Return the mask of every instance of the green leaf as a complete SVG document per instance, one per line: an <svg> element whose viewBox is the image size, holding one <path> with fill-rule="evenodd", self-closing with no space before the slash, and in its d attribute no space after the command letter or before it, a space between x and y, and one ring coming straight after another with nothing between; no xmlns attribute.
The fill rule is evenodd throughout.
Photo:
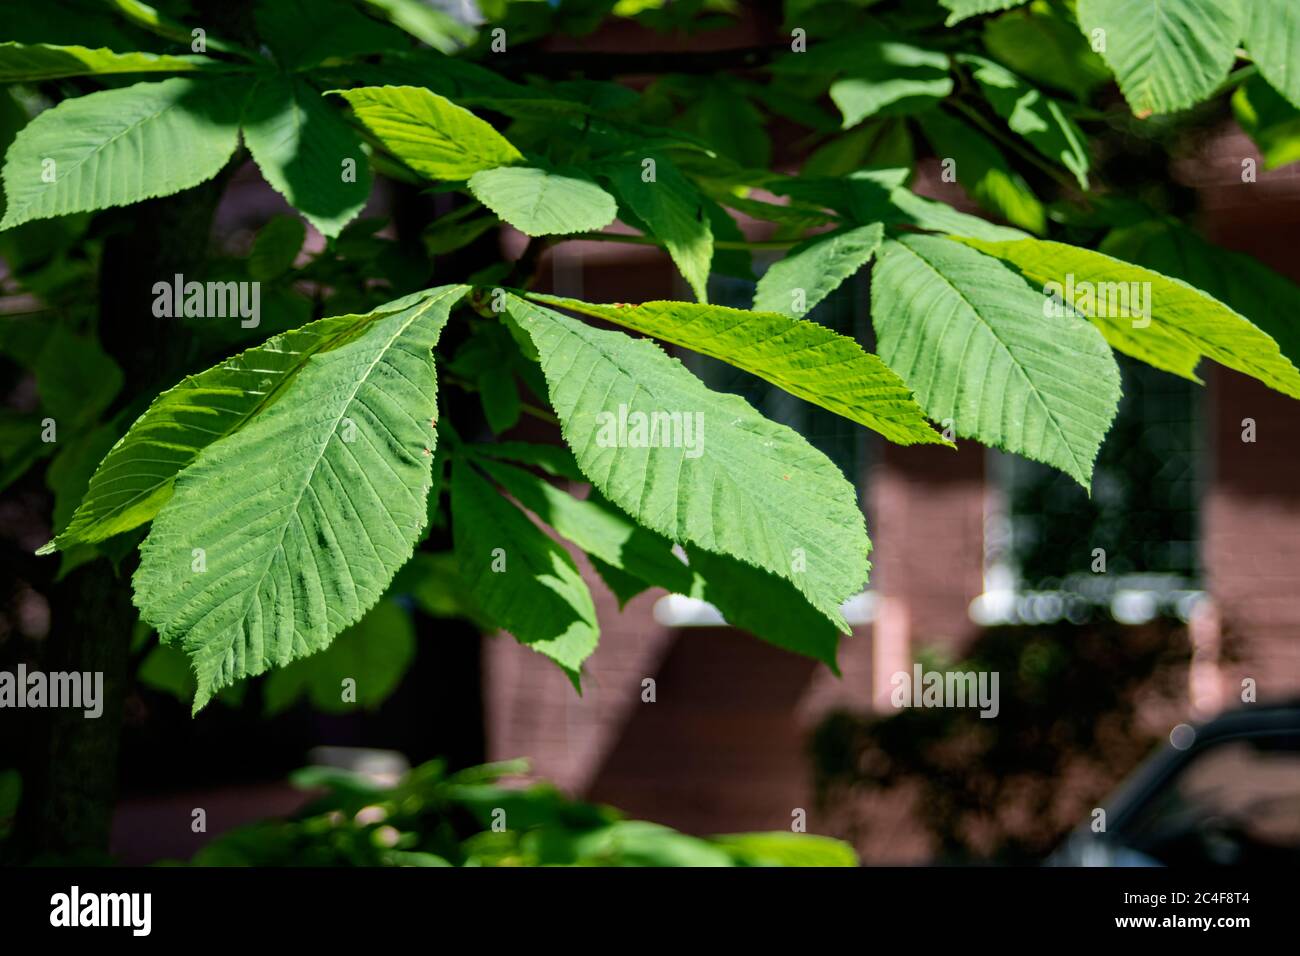
<svg viewBox="0 0 1300 956"><path fill-rule="evenodd" d="M725 835L712 837L710 841L732 855L738 862L750 866L816 867L854 867L858 865L857 855L850 845L840 840L813 834L776 831ZM1017 0L944 0L945 5L964 2L1013 3Z"/></svg>
<svg viewBox="0 0 1300 956"><path fill-rule="evenodd" d="M1300 369L1300 287L1252 257L1213 245L1188 228L1170 220L1149 220L1139 224L1114 231L1107 236L1099 251L1165 275L1191 283L1244 316L1275 340L1284 356Z"/></svg>
<svg viewBox="0 0 1300 956"><path fill-rule="evenodd" d="M1300 7L1292 0L1245 0L1244 5L1243 35L1246 48L1266 81L1295 107L1300 108Z"/></svg>
<svg viewBox="0 0 1300 956"><path fill-rule="evenodd" d="M511 429L518 423L522 410L522 406L518 393L518 388L509 369L499 371L495 374L487 373L480 375L476 382L483 411L489 426L494 434L501 434Z"/></svg>
<svg viewBox="0 0 1300 956"><path fill-rule="evenodd" d="M750 217L766 220L801 232L807 229L829 224L835 221L834 217L811 205L802 203L779 204L736 195L724 188L710 188L706 185L709 195L721 206L725 206ZM732 223L731 227L743 240L743 234L732 218L723 211L723 216Z"/></svg>
<svg viewBox="0 0 1300 956"><path fill-rule="evenodd" d="M518 502L563 537L607 564L655 586L676 593L691 594L695 578L690 568L673 554L671 542L662 536L637 525L627 516L599 498L584 500L577 498L540 477L508 464L478 459L484 470Z"/></svg>
<svg viewBox="0 0 1300 956"><path fill-rule="evenodd" d="M588 112L582 104L568 99L558 99L555 92L513 82L485 67L463 57L449 56L434 50L415 50L409 52L386 55L381 64L355 63L328 75L337 77L340 87L359 83L369 86L410 86L428 89L457 103L499 111L508 116L525 119L535 118L541 113L552 115L583 115Z"/></svg>
<svg viewBox="0 0 1300 956"><path fill-rule="evenodd" d="M473 27L461 22L450 14L420 0L364 0L366 5L378 11L396 26L442 53L451 53L463 46L471 44L476 32Z"/></svg>
<svg viewBox="0 0 1300 956"><path fill-rule="evenodd" d="M73 45L63 46L45 43L29 44L2 42L0 46L0 83L33 82L72 76L151 72L188 72L200 70L220 70L230 68L221 61L201 56L173 56L139 52L119 53L106 49L94 49Z"/></svg>
<svg viewBox="0 0 1300 956"><path fill-rule="evenodd" d="M573 865L602 866L679 867L728 867L734 864L727 853L704 840L681 833L659 824L635 820L622 820L600 828L578 832L572 838L571 858L564 858L563 862Z"/></svg>
<svg viewBox="0 0 1300 956"><path fill-rule="evenodd" d="M1028 0L939 0L940 5L951 11L945 21L945 25L952 26L959 22L972 17L993 12L1007 10L1024 4Z"/></svg>
<svg viewBox="0 0 1300 956"><path fill-rule="evenodd" d="M1240 125L1260 150L1266 169L1272 169L1300 160L1300 111L1272 87L1256 77L1238 87L1232 98L1233 111Z"/></svg>
<svg viewBox="0 0 1300 956"><path fill-rule="evenodd" d="M766 168L771 161L772 147L766 129L766 116L733 86L718 81L724 77L712 76L700 79L684 110L676 119L677 126L714 147L721 155L753 168Z"/></svg>
<svg viewBox="0 0 1300 956"><path fill-rule="evenodd" d="M1073 21L1060 14L1056 8L1042 0L1036 0L1027 8L1010 12L985 23L983 43L992 57L1018 74L1043 85L1070 92L1079 100L1087 100L1094 89L1110 82L1111 74L1105 63L1092 49Z"/></svg>
<svg viewBox="0 0 1300 956"><path fill-rule="evenodd" d="M211 178L228 162L238 143L238 119L249 82L243 79L197 81L189 78L174 78L158 82L146 82L69 99L40 114L19 132L6 157L3 172L7 205L0 230L31 220L125 205L178 192Z"/></svg>
<svg viewBox="0 0 1300 956"><path fill-rule="evenodd" d="M432 348L464 286L439 289L402 310L365 323L346 343L316 354L298 374L286 394L241 429L206 447L176 480L172 496L155 519L133 581L136 604L164 643L178 645L193 659L197 681L196 712L223 686L321 650L374 605L411 552L425 525L437 409Z"/></svg>
<svg viewBox="0 0 1300 956"><path fill-rule="evenodd" d="M615 582L627 597L651 586L713 603L730 625L748 631L776 646L819 660L835 670L839 634L833 624L810 604L790 582L725 555L714 554L690 545L686 550L690 567L674 555L671 540L639 525L594 491L583 501L544 480L512 466L483 462L486 471L516 500L562 536L588 552L608 583L611 568Z"/></svg>
<svg viewBox="0 0 1300 956"><path fill-rule="evenodd" d="M410 596L421 611L434 618L464 618L483 630L490 630L495 626L468 598L457 569L456 557L453 551L431 552L417 551L396 575L390 589L390 594Z"/></svg>
<svg viewBox="0 0 1300 956"><path fill-rule="evenodd" d="M1087 321L1069 312L1055 316L1044 305L1048 300L1002 263L941 237L914 236L886 243L873 271L872 315L882 358L915 390L921 406L935 420L950 420L956 433L1057 467L1088 489L1097 452L1115 414L1120 396L1119 371L1103 338Z"/></svg>
<svg viewBox="0 0 1300 956"><path fill-rule="evenodd" d="M465 461L458 459L452 465L451 498L453 537L460 573L473 602L521 643L555 661L580 689L580 666L596 648L599 632L594 606L587 587L570 555L500 494Z"/></svg>
<svg viewBox="0 0 1300 956"><path fill-rule="evenodd" d="M993 240L1026 238L1028 234L1018 229L997 225L979 217L960 212L948 204L919 196L900 184L905 180L909 169L861 171L839 179L790 179L773 184L773 191L834 209L848 220L864 225L881 222L888 226L908 226L947 234L976 236Z"/></svg>
<svg viewBox="0 0 1300 956"><path fill-rule="evenodd" d="M118 436L117 429L111 424L105 424L58 443L60 449L46 472L46 483L54 495L52 523L56 529L63 529L71 519L99 462L114 444Z"/></svg>
<svg viewBox="0 0 1300 956"><path fill-rule="evenodd" d="M440 216L427 226L421 237L429 254L434 256L446 254L467 245L489 230L499 226L499 218L489 213L470 218L476 212L481 211L482 207L474 203L467 203L452 212Z"/></svg>
<svg viewBox="0 0 1300 956"><path fill-rule="evenodd" d="M0 492L23 476L38 461L52 455L57 449L56 444L41 440L43 428L41 420L35 416L19 412L10 408L2 408L0 412Z"/></svg>
<svg viewBox="0 0 1300 956"><path fill-rule="evenodd" d="M1088 189L1087 174L1090 162L1085 136L1056 101L1046 97L1014 74L992 61L976 56L959 56L958 61L969 65L987 100L1013 131L1022 136L1043 155L1068 169L1075 177L1082 189Z"/></svg>
<svg viewBox="0 0 1300 956"><path fill-rule="evenodd" d="M410 42L402 33L363 14L349 0L258 0L255 15L258 34L271 49L280 65L288 70L299 70L322 63L390 50L409 50Z"/></svg>
<svg viewBox="0 0 1300 956"><path fill-rule="evenodd" d="M981 205L1015 225L1036 234L1040 234L1046 230L1046 213L1044 207L1021 176L1012 169L996 146L974 127L938 111L929 111L916 119L939 157L954 161L956 180Z"/></svg>
<svg viewBox="0 0 1300 956"><path fill-rule="evenodd" d="M854 65L848 75L834 81L828 92L843 116L843 129L852 128L865 119L887 110L892 113L913 113L948 96L953 91L953 82L949 72L949 59L945 54L902 43L884 41L861 43Z"/></svg>
<svg viewBox="0 0 1300 956"><path fill-rule="evenodd" d="M722 205L706 195L701 199L716 243L734 243L741 244L740 248L716 249L710 267L711 273L738 278L747 283L757 280L753 268L753 257L751 251L744 247L745 236L734 218ZM755 202L756 206L770 207L775 204Z"/></svg>
<svg viewBox="0 0 1300 956"><path fill-rule="evenodd" d="M54 419L61 438L93 422L109 405L121 389L123 378L121 370L95 339L73 333L65 324L44 319L9 318L0 323L0 354L7 355L34 374L42 408ZM39 420L32 420L33 431L40 432Z"/></svg>
<svg viewBox="0 0 1300 956"><path fill-rule="evenodd" d="M399 685L415 655L415 633L409 612L390 599L383 599L372 608L358 622L342 631L324 651L293 662L269 675L263 687L265 714L270 716L283 712L303 697L307 698L316 710L327 713L344 713L360 708L376 710ZM343 680L354 680L352 700L344 700Z"/></svg>
<svg viewBox="0 0 1300 956"><path fill-rule="evenodd" d="M1105 46L1100 52L1114 74L1134 114L1140 117L1186 109L1209 97L1226 78L1233 62L1242 27L1242 12L1238 0L1078 0L1078 18L1085 36L1104 35Z"/></svg>
<svg viewBox="0 0 1300 956"><path fill-rule="evenodd" d="M707 302L707 282L713 255L713 236L703 197L667 157L656 155L642 158L632 157L607 167L606 171L619 197L646 226L652 235L666 246L674 262L700 302ZM647 181L645 160L654 161L654 177Z"/></svg>
<svg viewBox="0 0 1300 956"><path fill-rule="evenodd" d="M523 157L513 145L487 123L469 111L426 89L406 86L384 86L338 91L352 106L358 118L390 152L412 169L430 178L442 180L466 180L477 172L522 161Z"/></svg>
<svg viewBox="0 0 1300 956"><path fill-rule="evenodd" d="M516 441L499 441L494 443L472 446L475 454L516 462L536 468L552 476L579 482L586 481L570 449L560 444L551 445Z"/></svg>
<svg viewBox="0 0 1300 956"><path fill-rule="evenodd" d="M307 218L324 236L333 237L363 209L371 190L371 172L360 138L342 116L302 79L282 74L264 76L252 93L244 110L243 127L244 141L267 182Z"/></svg>
<svg viewBox="0 0 1300 956"><path fill-rule="evenodd" d="M285 215L272 218L259 230L250 253L248 267L250 278L260 281L275 279L291 269L306 238L306 230L300 219L293 216Z"/></svg>
<svg viewBox="0 0 1300 956"><path fill-rule="evenodd" d="M1276 341L1237 312L1189 284L1099 253L1059 243L1028 239L1004 244L975 239L963 239L966 244L1011 263L1032 282L1058 283L1056 290L1099 327L1112 347L1161 369L1198 382L1193 372L1202 356L1253 377L1292 397L1300 397L1300 372L1280 351ZM1112 306L1124 292L1131 303L1134 294L1149 300L1150 324L1143 315L1135 319ZM1107 306L1098 307L1104 297Z"/></svg>
<svg viewBox="0 0 1300 956"><path fill-rule="evenodd" d="M758 282L753 303L753 311L782 313L793 316L803 316L813 309L842 283L860 270L877 251L884 237L884 226L878 222L867 225L820 234L794 247L781 259L771 265Z"/></svg>
<svg viewBox="0 0 1300 956"><path fill-rule="evenodd" d="M531 167L497 167L475 173L468 182L470 190L477 199L507 222L529 236L557 235L600 230L612 222L617 214L617 205L613 197L579 171L553 172Z"/></svg>
<svg viewBox="0 0 1300 956"><path fill-rule="evenodd" d="M192 700L196 685L189 667L189 660L179 649L155 644L141 662L136 675L137 681L142 685L166 694L181 702Z"/></svg>
<svg viewBox="0 0 1300 956"><path fill-rule="evenodd" d="M605 562L596 556L588 555L590 562L604 584L616 598L620 611L625 609L627 604L634 598L645 592L651 587L649 583Z"/></svg>
<svg viewBox="0 0 1300 956"><path fill-rule="evenodd" d="M859 591L867 576L869 542L853 488L825 456L790 429L766 420L739 397L713 392L650 341L595 328L509 295L506 312L535 345L565 437L585 475L603 495L643 525L678 543L736 557L792 582L813 606L847 633L839 604Z"/></svg>
<svg viewBox="0 0 1300 956"><path fill-rule="evenodd" d="M171 496L176 476L194 462L207 446L237 432L273 405L314 357L348 344L375 322L398 313L430 297L431 293L421 293L389 303L367 314L328 317L274 337L199 374L191 376L158 397L104 458L90 483L89 490L66 530L37 552L44 555L76 544L98 542L151 520Z"/></svg>
<svg viewBox="0 0 1300 956"><path fill-rule="evenodd" d="M799 397L875 430L898 444L943 443L943 439L930 426L905 385L878 357L867 352L855 341L814 322L775 312L754 312L717 306L667 301L651 302L636 306L603 305L537 294L531 298L579 313L599 318L730 363Z"/></svg>
<svg viewBox="0 0 1300 956"><path fill-rule="evenodd" d="M1028 238L1028 234L1020 230L995 224L979 217L960 212L946 203L929 199L916 194L905 188L898 188L889 193L889 201L898 210L899 215L895 221L905 222L928 231L956 235L977 237L995 241Z"/></svg>
<svg viewBox="0 0 1300 956"><path fill-rule="evenodd" d="M806 596L790 581L730 555L713 553L693 545L686 545L685 550L696 578L695 588L688 595L708 602L716 607L729 625L749 632L775 646L820 661L838 676L837 654L841 622L832 620L811 604Z"/></svg>
<svg viewBox="0 0 1300 956"><path fill-rule="evenodd" d="M915 164L911 138L906 121L896 117L868 122L841 136L836 136L811 154L800 170L800 176L817 178L844 176L863 167L904 167L909 169Z"/></svg>
<svg viewBox="0 0 1300 956"><path fill-rule="evenodd" d="M114 8L121 16L142 29L180 44L190 45L194 38L191 28L165 15L154 7L139 0L105 0L106 4ZM205 38L207 48L213 51L231 53L257 60L257 54L238 45L208 34Z"/></svg>

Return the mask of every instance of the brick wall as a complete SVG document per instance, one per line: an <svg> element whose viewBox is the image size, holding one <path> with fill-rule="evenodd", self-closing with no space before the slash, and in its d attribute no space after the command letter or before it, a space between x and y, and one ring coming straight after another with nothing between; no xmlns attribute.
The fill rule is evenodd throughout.
<svg viewBox="0 0 1300 956"><path fill-rule="evenodd" d="M1227 660L1222 663L1224 704L1235 704L1243 677L1256 679L1261 699L1300 695L1300 412L1295 401L1235 372L1215 367L1208 370L1211 481L1203 506L1202 548L1208 589L1218 605ZM1260 174L1256 182L1241 182L1241 158L1259 156L1250 141L1237 131L1228 131L1183 170L1185 178L1201 191L1204 233L1215 243L1253 256L1294 281L1300 282L1300 259L1295 255L1300 228L1300 175L1294 166ZM1255 421L1256 441L1242 442L1243 418Z"/></svg>

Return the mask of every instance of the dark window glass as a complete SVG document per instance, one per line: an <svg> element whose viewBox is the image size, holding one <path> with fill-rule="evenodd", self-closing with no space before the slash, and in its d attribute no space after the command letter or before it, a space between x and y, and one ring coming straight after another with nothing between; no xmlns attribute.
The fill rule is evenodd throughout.
<svg viewBox="0 0 1300 956"><path fill-rule="evenodd" d="M1201 440L1200 386L1116 354L1122 373L1123 395L1117 417L1102 446L1095 471L1091 497L1070 478L1049 467L1015 456L998 455L992 470L1005 492L1008 519L1002 553L1023 590L1052 589L1073 575L1094 575L1095 549L1104 549L1105 574L1112 579L1133 575L1168 578L1170 586L1192 587L1199 583L1199 515Z"/></svg>

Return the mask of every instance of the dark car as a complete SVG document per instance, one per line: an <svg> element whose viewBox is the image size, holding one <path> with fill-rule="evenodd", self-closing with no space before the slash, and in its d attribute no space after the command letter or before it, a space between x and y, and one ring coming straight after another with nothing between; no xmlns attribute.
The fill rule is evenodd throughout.
<svg viewBox="0 0 1300 956"><path fill-rule="evenodd" d="M1248 705L1195 728L1181 724L1171 735L1171 741L1142 765L1103 806L1105 814L1080 824L1047 861L1049 865L1080 866L1271 866L1300 864L1300 702L1279 706Z"/></svg>

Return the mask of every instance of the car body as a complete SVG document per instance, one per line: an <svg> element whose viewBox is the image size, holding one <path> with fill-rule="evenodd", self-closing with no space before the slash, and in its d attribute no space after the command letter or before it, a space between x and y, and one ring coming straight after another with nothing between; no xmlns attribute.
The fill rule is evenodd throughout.
<svg viewBox="0 0 1300 956"><path fill-rule="evenodd" d="M1179 724L1164 747L1141 765L1104 805L1076 828L1046 862L1052 866L1294 866L1300 862L1300 701L1280 705L1249 705L1222 715L1198 727Z"/></svg>

